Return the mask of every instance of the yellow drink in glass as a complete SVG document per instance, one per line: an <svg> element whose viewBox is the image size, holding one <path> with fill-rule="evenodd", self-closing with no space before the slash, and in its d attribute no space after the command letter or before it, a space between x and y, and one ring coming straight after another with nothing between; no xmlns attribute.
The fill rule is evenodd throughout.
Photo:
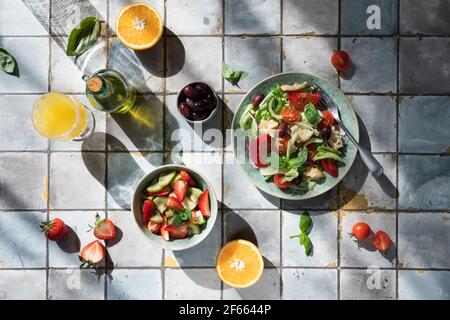
<svg viewBox="0 0 450 320"><path fill-rule="evenodd" d="M57 92L52 92L42 96L33 106L32 115L32 121L35 128L43 137L65 141L72 140L80 140L87 137L86 130L90 134L93 130L88 128L90 112L77 98L67 96Z"/></svg>

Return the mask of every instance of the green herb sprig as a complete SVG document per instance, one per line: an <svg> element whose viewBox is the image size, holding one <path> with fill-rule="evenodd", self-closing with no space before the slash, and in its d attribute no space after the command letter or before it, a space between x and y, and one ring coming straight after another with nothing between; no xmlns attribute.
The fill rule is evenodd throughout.
<svg viewBox="0 0 450 320"><path fill-rule="evenodd" d="M250 74L244 71L233 71L229 65L225 63L223 63L222 68L222 73L225 80L226 80L234 86L238 86L239 81L242 80Z"/></svg>
<svg viewBox="0 0 450 320"><path fill-rule="evenodd" d="M304 211L301 216L300 218L299 225L300 233L296 235L292 235L288 238L299 238L299 244L304 247L305 253L309 257L312 253L312 248L313 246L311 241L309 237L313 224L313 222L308 212L309 211Z"/></svg>
<svg viewBox="0 0 450 320"><path fill-rule="evenodd" d="M172 223L173 226L178 227L184 224L184 223L192 218L192 213L189 209L185 209L182 211L175 211L175 215L173 220Z"/></svg>
<svg viewBox="0 0 450 320"><path fill-rule="evenodd" d="M97 17L85 17L71 32L68 41L67 48L66 52L67 56L75 56L75 60L76 59L83 54L93 46L99 38L101 30L101 25L102 21Z"/></svg>
<svg viewBox="0 0 450 320"><path fill-rule="evenodd" d="M4 71L6 73L13 75L17 75L18 67L14 57L4 49L0 48L0 70Z"/></svg>

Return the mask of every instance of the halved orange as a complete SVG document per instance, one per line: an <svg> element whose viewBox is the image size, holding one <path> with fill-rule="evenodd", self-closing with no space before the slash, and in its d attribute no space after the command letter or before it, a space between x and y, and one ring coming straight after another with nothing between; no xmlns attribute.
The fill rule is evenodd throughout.
<svg viewBox="0 0 450 320"><path fill-rule="evenodd" d="M257 282L263 273L264 267L264 260L257 246L246 240L235 240L226 244L219 252L216 261L216 270L221 280L229 286L237 288L244 288L249 287Z"/></svg>
<svg viewBox="0 0 450 320"><path fill-rule="evenodd" d="M143 50L148 49L155 45L161 38L163 31L163 23L161 17L157 11L146 3L138 3L129 5L122 9L116 19L115 28L118 37L126 47L136 50Z"/></svg>

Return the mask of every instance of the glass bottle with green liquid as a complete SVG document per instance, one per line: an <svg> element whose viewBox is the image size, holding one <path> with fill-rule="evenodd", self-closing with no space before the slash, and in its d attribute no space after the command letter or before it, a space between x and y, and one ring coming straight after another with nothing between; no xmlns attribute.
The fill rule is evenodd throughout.
<svg viewBox="0 0 450 320"><path fill-rule="evenodd" d="M83 79L86 83L86 94L92 106L101 111L112 113L124 113L129 111L134 105L136 98L136 89L127 82L123 75L116 71L111 69L102 69L91 75L83 75Z"/></svg>

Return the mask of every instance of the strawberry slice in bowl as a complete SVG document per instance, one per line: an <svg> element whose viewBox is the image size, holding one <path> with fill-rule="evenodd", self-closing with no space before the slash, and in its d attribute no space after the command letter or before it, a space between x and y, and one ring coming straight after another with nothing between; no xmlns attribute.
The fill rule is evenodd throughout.
<svg viewBox="0 0 450 320"><path fill-rule="evenodd" d="M154 170L142 178L133 194L132 203L132 211L136 222L143 235L155 246L170 250L183 250L191 247L203 241L212 230L217 217L218 206L213 186L202 173L181 165L165 165Z"/></svg>

